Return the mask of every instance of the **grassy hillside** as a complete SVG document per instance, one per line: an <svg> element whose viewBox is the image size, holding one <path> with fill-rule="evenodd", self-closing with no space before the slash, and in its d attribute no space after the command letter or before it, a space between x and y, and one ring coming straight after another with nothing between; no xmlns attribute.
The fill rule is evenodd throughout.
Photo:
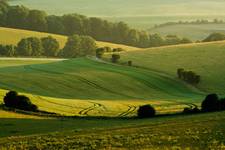
<svg viewBox="0 0 225 150"><path fill-rule="evenodd" d="M203 97L198 90L190 87L183 83L164 74L148 70L109 64L96 61L86 58L79 58L81 59L76 59L52 62L41 64L43 60L39 60L39 64L35 64L30 60L23 60L23 63L19 64L21 60L12 60L5 60L4 64L0 65L0 87L4 89L16 90L25 93L29 96L33 103L37 104L41 110L65 115L92 116L117 116L119 117L136 115L136 111L139 106L145 104L151 104L155 106L158 113L168 113L180 111L190 103L194 103L199 104ZM0 103L7 91L1 89ZM12 65L17 62L16 66Z"/></svg>
<svg viewBox="0 0 225 150"><path fill-rule="evenodd" d="M134 64L140 66L158 71L163 72L176 78L176 72L178 68L185 68L186 70L190 70L200 74L202 79L201 83L196 87L207 92L215 92L224 95L225 83L225 78L223 78L225 71L224 65L225 63L225 42L223 41L221 42L208 43L198 44L192 44L176 46L170 46L158 48L153 48L140 51L129 52L121 53L122 61L132 60Z"/></svg>
<svg viewBox="0 0 225 150"><path fill-rule="evenodd" d="M177 35L181 37L186 37L192 40L202 40L206 38L206 37L212 33L218 32L223 33L225 33L225 24L188 24L179 24L175 25L169 25L161 27L153 28L148 31L151 33L157 33L165 36L168 35Z"/></svg>
<svg viewBox="0 0 225 150"><path fill-rule="evenodd" d="M51 14L56 14L61 15L67 13L78 13L83 14L89 16L94 16L103 17L106 19L114 21L125 21L134 27L143 28L149 28L155 24L159 24L167 22L183 20L183 21L187 21L199 19L213 19L217 18L224 19L225 9L224 1L218 0L210 1L212 0L203 0L199 1L191 0L172 0L168 1L162 0L139 0L141 1L131 0L124 1L118 0L106 0L108 1L100 0L91 1L89 0L66 0L62 1L58 0L41 0L37 1L29 0L12 0L10 4L22 4L30 8L41 9L46 11ZM47 7L51 5L53 7Z"/></svg>
<svg viewBox="0 0 225 150"><path fill-rule="evenodd" d="M22 38L31 37L39 37L39 38L48 36L50 35L57 39L57 40L60 44L60 48L63 48L65 44L66 40L67 42L67 37L65 36L53 34L47 33L38 32L25 30L17 29L8 28L0 27L0 36L1 34L0 40L0 44L11 44L16 45ZM107 46L113 48L122 48L126 50L135 50L139 48L123 45L119 44L115 44L106 42L97 41L97 46L102 47Z"/></svg>
<svg viewBox="0 0 225 150"><path fill-rule="evenodd" d="M110 99L166 99L171 99L183 97L189 98L198 95L195 90L190 88L181 82L168 76L153 71L128 67L109 64L99 62L85 58L78 58L80 59L75 59L45 64L29 65L14 67L10 67L0 68L0 76L1 88L18 90L18 91L53 97L85 99L103 99L101 100Z"/></svg>

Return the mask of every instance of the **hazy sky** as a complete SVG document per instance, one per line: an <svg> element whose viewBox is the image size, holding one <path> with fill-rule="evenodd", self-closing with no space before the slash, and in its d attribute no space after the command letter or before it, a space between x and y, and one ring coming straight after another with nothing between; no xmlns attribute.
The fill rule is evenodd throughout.
<svg viewBox="0 0 225 150"><path fill-rule="evenodd" d="M48 11L48 13L54 14L77 13L84 14L90 16L138 16L161 15L218 15L225 15L225 0L15 0L11 3L16 4L23 4L29 7L33 8L42 9Z"/></svg>

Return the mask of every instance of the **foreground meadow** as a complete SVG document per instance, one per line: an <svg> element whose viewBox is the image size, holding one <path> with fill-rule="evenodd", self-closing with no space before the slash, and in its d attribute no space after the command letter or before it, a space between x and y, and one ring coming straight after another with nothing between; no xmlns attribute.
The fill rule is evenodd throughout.
<svg viewBox="0 0 225 150"><path fill-rule="evenodd" d="M225 121L224 112L184 116L171 116L148 119L133 119L129 120L119 119L82 119L64 120L60 122L55 120L33 120L0 119L5 122L0 124L1 129L7 131L9 128L4 127L4 123L15 127L20 125L20 128L8 134L8 135L19 135L24 132L26 134L35 134L37 135L22 136L6 137L7 134L1 135L0 142L0 148L3 149L67 149L208 149L223 150L225 147L225 142L224 138L225 130L224 126ZM54 131L54 128L58 128L58 132L51 133L47 134L48 131ZM38 133L37 130L41 130Z"/></svg>

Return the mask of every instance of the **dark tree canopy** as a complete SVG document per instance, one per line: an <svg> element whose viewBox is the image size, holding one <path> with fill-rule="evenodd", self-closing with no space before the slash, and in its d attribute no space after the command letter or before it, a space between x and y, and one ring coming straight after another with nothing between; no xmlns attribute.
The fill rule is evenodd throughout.
<svg viewBox="0 0 225 150"><path fill-rule="evenodd" d="M177 74L178 78L183 80L190 84L197 85L201 80L201 76L196 74L195 72L191 71L186 71L182 68L178 68L180 69L177 69Z"/></svg>
<svg viewBox="0 0 225 150"><path fill-rule="evenodd" d="M11 27L25 29L27 29L27 18L29 14L29 9L23 6L11 6L8 11L6 17L7 15L6 22L6 26Z"/></svg>
<svg viewBox="0 0 225 150"><path fill-rule="evenodd" d="M15 56L15 47L12 45L0 45L0 56L5 56L10 57Z"/></svg>
<svg viewBox="0 0 225 150"><path fill-rule="evenodd" d="M47 31L47 23L46 16L47 16L45 12L44 11L34 10L30 10L26 20L27 20L27 23L28 29L32 30L41 31Z"/></svg>
<svg viewBox="0 0 225 150"><path fill-rule="evenodd" d="M71 58L80 57L90 55L95 55L95 52L97 47L94 39L88 36L87 36L71 35L73 36L69 36L64 48L63 48L62 52L62 56L64 57Z"/></svg>
<svg viewBox="0 0 225 150"><path fill-rule="evenodd" d="M141 118L147 118L154 117L156 112L154 108L155 107L153 107L150 105L142 105L144 106L140 106L137 113L138 113L138 117Z"/></svg>
<svg viewBox="0 0 225 150"><path fill-rule="evenodd" d="M36 105L32 104L29 98L23 95L18 95L18 93L14 91L9 91L4 98L4 103L6 107L12 108L19 109L27 111L38 111L38 107Z"/></svg>
<svg viewBox="0 0 225 150"><path fill-rule="evenodd" d="M41 39L42 45L44 52L45 56L52 57L56 57L58 55L59 51L59 44L57 40L50 36L46 37L45 37Z"/></svg>
<svg viewBox="0 0 225 150"><path fill-rule="evenodd" d="M219 109L219 99L217 94L211 94L207 95L205 99L202 103L202 111L207 112L218 111Z"/></svg>
<svg viewBox="0 0 225 150"><path fill-rule="evenodd" d="M32 52L32 48L31 43L28 39L22 39L17 45L17 55L22 56L31 56Z"/></svg>
<svg viewBox="0 0 225 150"><path fill-rule="evenodd" d="M40 39L35 37L29 37L31 38L27 38L27 39L30 43L32 51L31 55L34 56L41 56L43 54L43 50L42 43Z"/></svg>

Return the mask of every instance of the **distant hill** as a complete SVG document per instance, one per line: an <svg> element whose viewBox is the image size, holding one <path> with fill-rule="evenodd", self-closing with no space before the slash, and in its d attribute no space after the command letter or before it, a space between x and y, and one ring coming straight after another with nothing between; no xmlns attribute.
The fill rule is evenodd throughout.
<svg viewBox="0 0 225 150"><path fill-rule="evenodd" d="M190 39L193 40L202 40L204 39L212 33L218 32L221 33L225 33L225 23L221 23L223 24L178 24L161 26L154 28L149 29L149 32L152 33L157 33L161 35L176 35L181 37L185 37Z"/></svg>

